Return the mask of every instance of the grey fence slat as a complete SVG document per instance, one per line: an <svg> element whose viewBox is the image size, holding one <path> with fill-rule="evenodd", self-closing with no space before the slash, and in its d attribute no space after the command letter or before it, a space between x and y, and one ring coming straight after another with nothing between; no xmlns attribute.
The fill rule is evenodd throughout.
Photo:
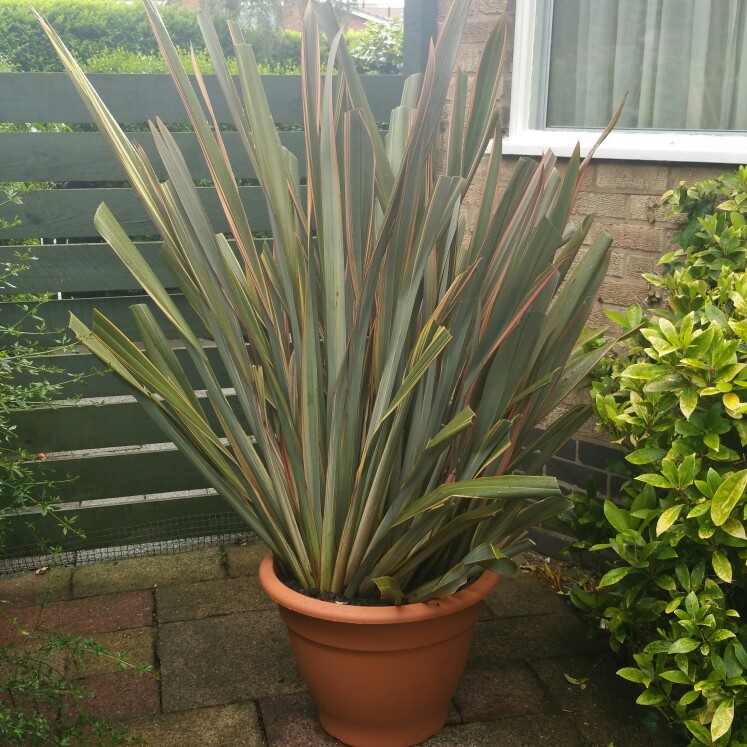
<svg viewBox="0 0 747 747"><path fill-rule="evenodd" d="M15 412L10 415L11 422L16 425L24 448L35 453L42 452L114 447L165 442L169 440L137 402L133 403L67 406Z"/></svg>
<svg viewBox="0 0 747 747"><path fill-rule="evenodd" d="M33 452L64 451L129 446L164 442L170 440L137 402L124 402L110 403L105 401L101 403L66 405L11 413L10 421L17 426L23 447ZM203 399L208 420L219 435L223 434L209 404ZM228 398L232 406L236 406L236 397L229 394Z"/></svg>
<svg viewBox="0 0 747 747"><path fill-rule="evenodd" d="M13 281L18 293L71 292L110 291L136 289L140 286L107 243L91 244L50 244L24 247L14 246L0 247L0 262L10 262L18 251L29 251L36 259L30 262L29 269L23 272ZM173 287L176 283L171 273L161 260L162 242L141 242L136 245L166 287Z"/></svg>
<svg viewBox="0 0 747 747"><path fill-rule="evenodd" d="M0 208L0 218L12 219L17 216L21 224L2 230L5 239L28 238L71 238L82 239L99 235L92 220L98 207L104 201L128 234L137 237L151 236L157 232L132 190L128 188L111 189L62 189L36 190L25 196L21 205L11 203ZM239 187L252 230L260 232L269 230L270 224L265 200L260 187ZM227 232L229 227L214 188L201 186L198 191L216 232Z"/></svg>
<svg viewBox="0 0 747 747"><path fill-rule="evenodd" d="M33 466L35 472L46 479L63 481L55 487L55 494L64 502L93 500L198 489L209 487L205 479L178 450L165 451L146 451L105 455L76 459L35 462ZM67 476L75 477L74 481L65 481Z"/></svg>
<svg viewBox="0 0 747 747"><path fill-rule="evenodd" d="M53 346L60 337L61 332L67 335L68 340L72 340L72 334L67 327L71 313L90 326L95 308L107 317L132 339L138 340L138 331L128 307L134 304L143 303L150 307L165 333L169 339L178 339L176 331L148 296L121 296L107 298L92 298L52 301L45 303L37 313L45 323L49 333L33 337L43 345ZM33 331L33 320L25 319L26 314L18 304L8 302L0 303L0 316L5 324L12 325L22 318L21 330ZM198 317L181 295L174 295L174 300L197 336L205 336L205 331Z"/></svg>
<svg viewBox="0 0 747 747"><path fill-rule="evenodd" d="M77 397L110 397L128 395L132 393L128 385L117 375L112 372L97 358L85 351L76 353L47 355L40 359L44 363L59 369L59 373L44 374L44 378L51 383L62 384L58 399L62 400ZM204 384L195 369L188 351L183 348L176 348L175 353L194 389L204 388ZM216 347L205 347L206 355L221 387L231 386L228 376ZM16 381L20 385L29 383L29 377L19 376ZM80 381L72 381L71 378L78 375L85 377Z"/></svg>
<svg viewBox="0 0 747 747"><path fill-rule="evenodd" d="M0 152L3 179L10 181L41 181L76 182L120 181L124 179L122 167L99 132L83 133L52 133L48 132L26 133L0 133ZM209 179L211 176L194 133L176 133L174 137L189 166L193 179ZM255 176L238 133L225 131L222 136L236 179L249 179ZM298 160L300 177L306 178L306 166L304 133L300 131L282 131L280 135L281 142ZM130 140L143 146L159 178L164 180L167 176L150 134L143 132L129 134Z"/></svg>
<svg viewBox="0 0 747 747"><path fill-rule="evenodd" d="M137 289L139 285L107 243L92 244L49 244L38 246L0 246L0 263L11 262L18 252L30 251L37 260L31 261L29 269L21 273L14 281L17 293L70 292L96 292ZM164 285L173 288L176 283L171 273L160 258L162 242L137 242L136 245ZM261 252L266 244L265 240L257 240Z"/></svg>
<svg viewBox="0 0 747 747"><path fill-rule="evenodd" d="M0 78L0 99L3 103L2 117L4 121L37 122L89 123L94 121L65 73L1 73ZM183 105L169 75L165 74L89 74L89 78L116 120L121 123L140 123L157 115L166 123L182 123L188 121ZM268 75L261 77L274 119L278 122L302 122L301 77L297 76ZM371 75L362 77L376 121L388 121L391 110L399 104L404 78L400 75ZM215 76L205 76L207 90L219 122L230 122L231 118Z"/></svg>
<svg viewBox="0 0 747 747"><path fill-rule="evenodd" d="M0 133L3 179L10 181L53 181L76 182L119 181L124 179L122 168L101 133L51 133L47 132L31 133ZM195 135L191 133L174 133L174 137L188 164L194 179L209 179L210 173ZM238 132L226 132L221 134L236 177L240 179L255 177ZM167 177L150 132L130 133L129 139L142 145L161 180ZM298 158L301 176L305 176L306 164L303 132L290 131L280 133L282 143Z"/></svg>
<svg viewBox="0 0 747 747"><path fill-rule="evenodd" d="M89 536L86 540L81 540L73 534L62 535L57 522L53 517L36 515L11 516L4 520L6 553L10 557L17 557L29 554L29 547L33 554L38 553L38 539L46 540L52 545L65 551L79 548L84 541L89 548L94 537L95 547L106 547L121 544L121 537L126 536L129 543L166 541L174 538L175 524L180 530L189 525L190 520L200 516L201 523L208 522L215 514L232 513L220 496L187 497L176 500L157 500L132 503L114 503L60 511L59 515L65 518L76 517L75 526ZM99 531L108 527L115 529L111 534ZM33 525L33 530L28 527L29 522Z"/></svg>

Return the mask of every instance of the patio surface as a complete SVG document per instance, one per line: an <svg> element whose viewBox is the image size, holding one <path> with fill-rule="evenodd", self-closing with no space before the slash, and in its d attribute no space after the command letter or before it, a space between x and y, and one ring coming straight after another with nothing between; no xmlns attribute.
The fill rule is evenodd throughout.
<svg viewBox="0 0 747 747"><path fill-rule="evenodd" d="M43 575L28 574L0 579L0 598L10 602L7 612L21 621L33 622L40 613L43 628L94 636L111 650L128 652L132 664L152 664L161 677L119 671L105 659L94 659L81 668L67 661L67 676L81 680L94 695L86 707L96 715L125 726L146 745L162 747L329 747L341 744L324 733L316 720L314 707L295 668L284 629L274 605L264 597L255 575L264 550L256 543L57 569ZM662 735L653 736L640 726L647 709L634 705L636 688L613 674L620 665L611 657L604 637L594 637L549 587L532 575L522 574L502 580L486 602L465 676L456 694L446 729L425 743L429 747L582 747L623 747L677 744ZM0 644L5 645L16 636L7 622L0 620ZM41 593L47 594L42 610L36 605Z"/></svg>

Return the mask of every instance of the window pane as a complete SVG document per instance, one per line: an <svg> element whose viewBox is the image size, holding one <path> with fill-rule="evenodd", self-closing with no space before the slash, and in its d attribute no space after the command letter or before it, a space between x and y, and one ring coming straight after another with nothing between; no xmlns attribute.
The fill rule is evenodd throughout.
<svg viewBox="0 0 747 747"><path fill-rule="evenodd" d="M546 127L598 128L606 126L626 91L629 95L618 127L666 130L729 131L747 131L747 0L554 0L550 44Z"/></svg>

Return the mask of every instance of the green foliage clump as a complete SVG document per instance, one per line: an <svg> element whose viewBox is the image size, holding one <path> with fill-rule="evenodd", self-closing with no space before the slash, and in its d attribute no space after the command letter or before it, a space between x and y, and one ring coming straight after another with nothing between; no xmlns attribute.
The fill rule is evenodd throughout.
<svg viewBox="0 0 747 747"><path fill-rule="evenodd" d="M13 323L0 323L0 506L0 550L2 550L5 531L5 518L20 511L34 507L46 512L52 511L56 501L53 494L53 484L40 482L38 473L30 465L37 455L26 452L22 447L11 418L12 411L33 409L48 404L63 385L49 381L60 371L45 362L43 356L47 351L29 339L24 330L26 320L36 322L36 332L44 331L37 309L47 300L47 296L18 296L16 288L17 277L31 266L35 258L28 249L16 252L10 260L0 262L0 301L15 301L23 312L23 317ZM24 194L30 190L30 185L14 185L6 184L2 186L2 197L0 204L20 203ZM0 218L0 230L17 225L19 220L10 221ZM65 522L62 529L67 532L73 528Z"/></svg>
<svg viewBox="0 0 747 747"><path fill-rule="evenodd" d="M351 46L351 54L360 73L401 73L403 63L402 50L402 26L396 23L382 35L379 31L347 32L346 39ZM121 47L94 55L81 65L86 72L99 73L168 73L167 67L160 53L148 54L141 52L133 52ZM265 62L258 62L258 70L261 75L300 75L301 70L298 58L298 47L292 47ZM205 74L215 74L215 68L206 49L195 49L195 57L200 70ZM190 52L183 49L176 50L186 71L192 73L192 61ZM226 59L230 73L234 74L238 72L236 60L230 56ZM327 42L321 45L322 65L324 69L329 50ZM283 38L289 37L297 46L301 41L290 36L293 32L287 32ZM381 28L384 24L372 24L369 28Z"/></svg>
<svg viewBox="0 0 747 747"><path fill-rule="evenodd" d="M35 0L34 5L53 25L87 72L112 73L165 73L166 69L141 3L126 4L115 0ZM47 44L40 27L27 5L16 0L0 0L0 27L4 30L0 38L0 71L38 72L62 70L53 49ZM345 35L361 73L396 73L402 69L402 22L397 21L391 24L371 24L362 32L349 31ZM242 28L245 39L252 46L261 74L300 74L301 36L299 32L278 30L264 25L253 23ZM190 70L189 53L190 45L194 45L201 70L205 73L214 72L199 29L195 12L176 5L161 7L161 13L183 61ZM218 17L214 26L224 51L233 50L227 23ZM322 59L326 60L330 43L325 39L321 40ZM232 72L237 72L232 59Z"/></svg>
<svg viewBox="0 0 747 747"><path fill-rule="evenodd" d="M121 47L90 58L82 67L86 72L99 73L167 73L167 68L162 56L129 52ZM280 74L287 75L300 73L300 68L291 66L284 67L278 64L258 64L258 69L261 75ZM214 74L216 70L206 50L195 50L195 58L202 74ZM185 71L191 74L193 70L192 58L189 52L182 50L177 50ZM227 58L228 70L233 74L237 74L237 64L234 58Z"/></svg>
<svg viewBox="0 0 747 747"><path fill-rule="evenodd" d="M648 281L667 290L669 309L645 317L638 306L609 316L631 334L627 350L598 374L591 388L601 426L626 449L630 475L617 502L604 501L603 513L593 511L584 497L574 499L587 523L576 522L575 530L594 549L613 553L614 565L601 579L598 591L576 589L570 594L578 606L597 615L610 634L611 646L633 658L618 674L644 686L637 703L656 707L669 719L685 727L693 745L747 745L747 590L747 497L747 272L744 264L747 253L747 167L737 173L667 192L662 201L676 213L684 212L685 219L675 237L680 247L663 257L664 276L646 275ZM600 531L614 536L599 543Z"/></svg>
<svg viewBox="0 0 747 747"><path fill-rule="evenodd" d="M110 0L35 0L34 7L56 25L67 44L83 59L87 59L106 50L126 44L126 49L132 53L155 54L157 50L145 13L139 3L127 4ZM27 4L11 0L0 0L0 26L4 30L0 40L0 54L18 71L58 71L62 69L54 52L45 41L43 33ZM182 48L189 48L190 41L198 42L201 38L195 14L183 8L167 7L163 11L167 24ZM225 37L221 40L228 44L228 29L218 27Z"/></svg>
<svg viewBox="0 0 747 747"><path fill-rule="evenodd" d="M128 4L114 0L35 0L34 7L54 25L67 45L79 60L87 61L120 49L136 58L161 56L141 3ZM12 0L0 0L0 57L11 69L24 72L35 71L58 71L63 68L27 4ZM300 34L252 27L244 29L246 40L252 44L257 60L261 65L297 68L300 64ZM188 50L193 43L197 50L205 50L195 13L183 7L167 6L160 10L177 48ZM216 19L216 31L224 50L233 49L225 20Z"/></svg>
<svg viewBox="0 0 747 747"><path fill-rule="evenodd" d="M672 214L685 214L686 218L672 238L679 248L665 255L661 260L674 270L687 267L692 278L703 279L710 283L716 282L724 267L732 271L747 271L747 230L744 216L747 211L747 169L743 166L735 173L726 174L715 180L705 180L688 187L684 182L663 196L663 204L671 209Z"/></svg>
<svg viewBox="0 0 747 747"><path fill-rule="evenodd" d="M111 747L117 745L132 745L140 743L136 735L130 736L123 730L114 728L107 722L94 716L83 707L88 694L81 684L66 679L60 659L68 658L77 666L81 666L92 657L111 659L120 670L135 669L124 653L114 653L93 639L64 633L51 633L19 626L24 642L23 646L12 645L0 648L0 667L4 674L1 682L4 698L0 705L0 737L3 745L70 747ZM142 674L149 672L152 667L142 667L137 669Z"/></svg>
<svg viewBox="0 0 747 747"><path fill-rule="evenodd" d="M0 646L0 689L4 695L0 702L0 742L4 745L40 745L100 747L134 743L124 733L90 714L83 706L85 688L67 679L59 659L81 662L89 656L112 658L121 669L132 668L123 653L114 654L93 639L62 633L49 633L38 626L24 626L14 621L0 598L0 615L9 620L18 633L23 644ZM0 557L5 551L7 519L31 508L56 517L62 533L77 532L73 518L65 518L54 513L58 502L54 484L32 467L37 456L24 450L11 419L11 412L44 407L59 395L64 383L61 370L44 362L49 351L30 340L23 330L27 319L34 321L37 332L43 331L43 324L37 312L48 296L18 296L15 285L18 276L29 269L35 258L28 249L19 250L12 259L0 262L0 301L15 301L24 312L23 319L13 323L0 323L0 507ZM0 204L19 203L32 186L2 184ZM0 231L18 222L0 219ZM54 548L40 545L39 552L54 552ZM144 674L150 667L140 669Z"/></svg>
<svg viewBox="0 0 747 747"><path fill-rule="evenodd" d="M397 73L402 71L403 61L403 24L402 19L397 19L390 24L380 23L369 23L362 32L348 34L348 42L352 56L355 58L359 72Z"/></svg>

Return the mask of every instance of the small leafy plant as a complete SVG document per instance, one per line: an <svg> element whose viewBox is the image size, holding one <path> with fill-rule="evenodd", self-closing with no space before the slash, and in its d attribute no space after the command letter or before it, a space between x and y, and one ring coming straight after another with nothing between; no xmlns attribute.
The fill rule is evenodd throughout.
<svg viewBox="0 0 747 747"><path fill-rule="evenodd" d="M119 670L135 669L128 661L125 653L114 653L91 638L61 633L51 633L32 627L18 626L23 638L23 645L11 645L0 648L0 669L3 673L0 689L3 695L0 705L0 737L3 745L71 747L109 747L138 744L137 735L128 736L125 731L113 728L108 722L92 715L86 708L87 692L83 684L67 679L64 662L69 661L75 666L91 657L111 659ZM150 673L151 667L139 667L140 674Z"/></svg>
<svg viewBox="0 0 747 747"><path fill-rule="evenodd" d="M16 286L18 276L28 269L36 259L29 248L17 250L11 259L0 263L0 301L14 301L23 312L22 317L11 324L0 323L0 544L4 538L5 518L31 508L53 514L57 499L55 495L55 483L41 479L31 465L39 456L23 449L10 416L12 411L27 410L45 406L59 393L64 385L60 369L50 364L47 355L52 351L37 344L25 328L26 321L31 321L35 333L44 333L45 326L37 311L49 296L18 294ZM0 188L0 204L19 203L33 185L7 184ZM73 519L59 517L62 532L73 531ZM19 222L0 219L0 231Z"/></svg>
<svg viewBox="0 0 747 747"><path fill-rule="evenodd" d="M107 747L125 743L126 735L84 709L85 688L65 677L64 660L79 661L88 655L114 659L121 669L131 668L124 654L114 654L92 639L63 633L46 633L38 624L22 625L13 620L4 602L0 600L0 613L16 630L21 642L0 647L0 742L4 745L38 745ZM64 517L54 512L59 500L55 491L57 484L43 478L31 465L37 456L22 449L10 416L11 411L32 409L48 405L60 392L65 382L59 375L63 371L46 363L45 358L51 351L29 341L21 320L12 324L0 324L0 557L6 546L5 530L7 519L31 508L57 518L62 533L77 532L73 517ZM0 300L17 302L25 311L24 316L36 321L38 332L43 329L37 312L47 296L22 296L15 293L17 278L36 260L30 250L20 250L10 261L0 262ZM19 203L32 185L6 185L0 189L2 204ZM0 230L18 222L0 219ZM40 544L39 552L54 552L54 548Z"/></svg>
<svg viewBox="0 0 747 747"><path fill-rule="evenodd" d="M397 19L389 23L369 23L363 31L351 39L350 46L351 55L356 59L359 72L373 71L383 73L396 73L402 71L403 59L403 19Z"/></svg>
<svg viewBox="0 0 747 747"><path fill-rule="evenodd" d="M630 476L618 501L603 503L604 521L597 513L591 549L613 554L614 566L600 579L598 591L575 589L570 596L579 607L598 616L609 632L612 649L624 651L633 661L618 674L643 686L638 703L655 707L688 730L692 745L747 745L747 654L746 650L747 580L747 457L747 273L744 266L747 253L747 169L666 193L663 204L687 215L675 237L680 247L663 257L664 276L646 275L648 281L667 290L669 309L647 316L635 305L624 315L610 312L610 318L632 335L626 351L595 377L592 393L599 422L615 441L626 447ZM585 498L575 497L584 517L594 516ZM588 542L591 533L578 521L574 529ZM597 542L600 529L615 533L607 542Z"/></svg>

